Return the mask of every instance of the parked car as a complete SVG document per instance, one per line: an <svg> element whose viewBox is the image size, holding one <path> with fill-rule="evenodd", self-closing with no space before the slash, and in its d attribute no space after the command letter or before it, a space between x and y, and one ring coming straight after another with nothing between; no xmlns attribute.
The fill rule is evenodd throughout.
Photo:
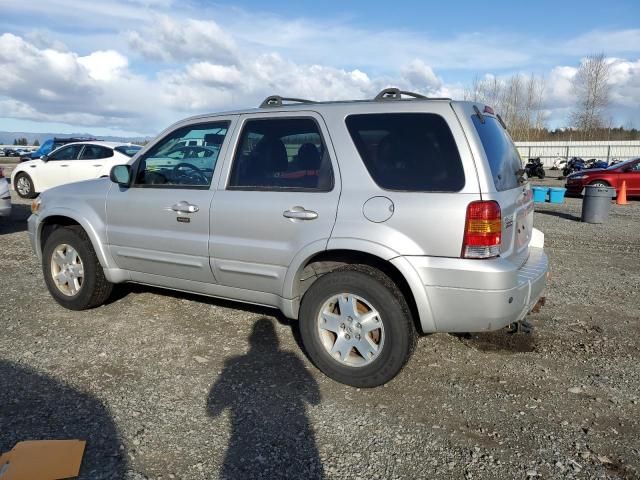
<svg viewBox="0 0 640 480"><path fill-rule="evenodd" d="M9 188L9 181L4 175L3 168L0 167L0 217L5 216L10 216L12 208L10 191Z"/></svg>
<svg viewBox="0 0 640 480"><path fill-rule="evenodd" d="M52 297L67 309L82 310L102 304L109 296L114 283L130 281L278 308L289 318L299 319L302 342L313 363L332 379L351 385L368 388L386 383L398 373L414 349L418 332L467 332L495 330L523 319L539 300L545 284L547 268L543 233L533 228L532 191L521 171L520 157L500 118L487 106L386 89L371 101L315 102L271 96L257 109L192 117L171 126L127 164L113 167L109 177L49 189L33 202L28 225L33 248L42 261L44 277ZM186 157L177 163L166 155L186 140L222 146L204 162Z"/></svg>
<svg viewBox="0 0 640 480"><path fill-rule="evenodd" d="M7 154L5 154L5 150L4 148L0 148L0 157L3 157Z"/></svg>
<svg viewBox="0 0 640 480"><path fill-rule="evenodd" d="M11 182L19 196L23 198L31 198L48 189L60 185L109 175L112 166L119 164L127 163L130 159L141 147L133 145L114 142L94 141L88 141L64 145L51 153L40 158L20 163L12 173Z"/></svg>
<svg viewBox="0 0 640 480"><path fill-rule="evenodd" d="M37 150L29 152L21 156L21 161L25 161L37 159L52 152L54 150L69 143L88 142L99 141L95 138L83 137L68 137L66 138L54 137L43 142Z"/></svg>
<svg viewBox="0 0 640 480"><path fill-rule="evenodd" d="M626 183L626 191L628 196L640 196L640 157L623 162L617 163L605 169L589 169L580 171L569 175L566 180L567 195L580 195L583 189L587 185L605 186L614 187L618 192L624 180Z"/></svg>
<svg viewBox="0 0 640 480"><path fill-rule="evenodd" d="M11 148L5 148L4 152L6 157L15 157L20 155L18 150L14 147L9 147Z"/></svg>

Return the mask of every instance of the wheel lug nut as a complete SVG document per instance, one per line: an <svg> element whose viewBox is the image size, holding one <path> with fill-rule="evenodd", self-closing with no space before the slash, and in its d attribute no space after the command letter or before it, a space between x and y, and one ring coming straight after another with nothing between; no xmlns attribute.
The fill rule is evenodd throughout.
<svg viewBox="0 0 640 480"><path fill-rule="evenodd" d="M361 324L360 323L356 323L356 328L360 329L361 328Z"/></svg>
<svg viewBox="0 0 640 480"><path fill-rule="evenodd" d="M346 334L345 337L346 340L350 340L350 338L351 338L349 334Z"/></svg>
<svg viewBox="0 0 640 480"><path fill-rule="evenodd" d="M360 340L361 338L362 337L358 334L355 335L356 340Z"/></svg>
<svg viewBox="0 0 640 480"><path fill-rule="evenodd" d="M344 330L345 329L345 325L343 322L340 326L340 328Z"/></svg>

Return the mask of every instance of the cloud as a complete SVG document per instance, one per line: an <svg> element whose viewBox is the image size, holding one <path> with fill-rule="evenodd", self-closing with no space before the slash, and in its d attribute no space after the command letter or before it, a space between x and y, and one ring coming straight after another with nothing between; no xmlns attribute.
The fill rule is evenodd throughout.
<svg viewBox="0 0 640 480"><path fill-rule="evenodd" d="M392 85L430 95L462 98L465 81L460 79L476 72L504 76L519 72L527 74L532 64L538 63L537 73L546 77L545 104L551 121L559 122L574 103L571 82L578 64L557 57L569 53L576 58L592 51L594 42L606 42L607 50L637 52L640 30L588 32L566 42L542 41L524 35L469 32L436 39L422 32L366 29L345 23L282 17L219 6L213 8L189 2L180 3L180 8L170 0L110 0L74 3L69 0L51 0L45 3L4 0L9 11L45 13L64 25L61 42L50 30L35 30L23 35L8 34L0 35L0 116L45 121L67 122L75 126L102 126L149 133L158 131L174 120L193 113L256 106L266 95L277 94L321 100L371 98L381 89ZM637 118L640 99L640 60L630 54L612 58L612 111L622 119ZM84 31L73 36L67 26L82 18Z"/></svg>
<svg viewBox="0 0 640 480"><path fill-rule="evenodd" d="M90 77L95 80L106 81L110 81L120 77L126 70L128 66L128 59L116 51L109 50L107 51L97 51L86 56L77 58L78 63L86 69Z"/></svg>
<svg viewBox="0 0 640 480"><path fill-rule="evenodd" d="M130 47L149 59L165 61L178 61L204 60L224 64L230 64L236 61L236 46L232 37L222 30L218 24L212 20L206 21L191 19L173 19L165 15L157 15L154 22L141 32L135 31L129 31L128 38Z"/></svg>
<svg viewBox="0 0 640 480"><path fill-rule="evenodd" d="M431 90L435 90L441 87L442 83L441 79L437 77L433 70L420 59L414 59L409 65L402 69L402 76L413 88Z"/></svg>

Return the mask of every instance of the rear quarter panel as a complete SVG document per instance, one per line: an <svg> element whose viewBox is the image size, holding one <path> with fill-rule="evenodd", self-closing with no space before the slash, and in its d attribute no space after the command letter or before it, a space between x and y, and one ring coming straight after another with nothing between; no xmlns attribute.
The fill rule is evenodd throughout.
<svg viewBox="0 0 640 480"><path fill-rule="evenodd" d="M330 132L339 163L343 186L335 226L327 248L344 248L350 239L364 239L388 248L398 255L423 255L459 257L461 252L467 204L481 197L477 174L467 139L449 101L437 102L393 102L377 104L349 105L343 109L337 108L322 112L327 124L333 127ZM409 192L385 190L378 186L371 177L354 144L345 123L346 117L351 114L385 113L434 113L445 119L455 139L463 165L466 185L458 192L452 193L428 192ZM367 219L362 211L366 201L377 196L387 197L393 204L393 212L388 220L376 223Z"/></svg>

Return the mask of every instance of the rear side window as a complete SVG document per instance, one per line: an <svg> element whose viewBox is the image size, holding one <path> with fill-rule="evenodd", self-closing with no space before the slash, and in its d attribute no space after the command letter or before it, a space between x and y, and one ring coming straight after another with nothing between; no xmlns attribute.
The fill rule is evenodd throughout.
<svg viewBox="0 0 640 480"><path fill-rule="evenodd" d="M141 150L142 147L137 145L131 145L129 146L121 146L115 147L114 151L115 150L129 157L133 157L137 152Z"/></svg>
<svg viewBox="0 0 640 480"><path fill-rule="evenodd" d="M496 190L501 191L509 190L520 186L520 183L518 171L522 169L522 165L520 156L508 133L499 123L496 118L488 116L484 116L484 124L477 115L473 115L473 122L477 131L486 154Z"/></svg>
<svg viewBox="0 0 640 480"><path fill-rule="evenodd" d="M80 159L83 160L90 160L97 159L108 158L113 156L113 149L95 145L85 145L84 149L81 154Z"/></svg>
<svg viewBox="0 0 640 480"><path fill-rule="evenodd" d="M373 114L351 115L346 120L348 130L361 157L374 181L382 188L390 190L436 192L455 192L461 190L465 183L464 171L459 153L451 131L445 120L440 115L425 113L396 113L394 114Z"/></svg>

